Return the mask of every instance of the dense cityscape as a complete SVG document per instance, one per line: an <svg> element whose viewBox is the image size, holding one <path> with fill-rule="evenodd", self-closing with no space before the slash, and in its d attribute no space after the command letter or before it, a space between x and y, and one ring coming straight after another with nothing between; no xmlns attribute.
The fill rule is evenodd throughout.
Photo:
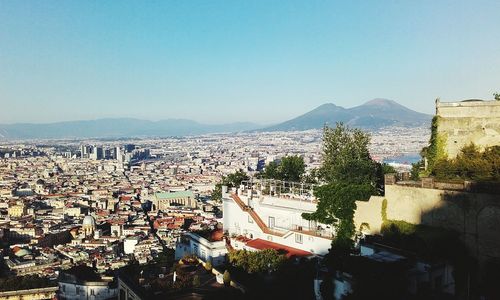
<svg viewBox="0 0 500 300"><path fill-rule="evenodd" d="M268 164L290 155L298 155L303 157L307 171L319 167L321 163L321 129L297 132L218 134L188 137L120 140L72 140L2 141L0 148L0 195L2 214L2 235L6 249L4 259L5 271L18 276L38 276L56 281L64 274L67 281L68 273L82 265L91 266L107 285L100 283L94 292L102 296L99 289L106 289L105 296L116 296L117 285L112 286L112 272L132 263L147 264L163 258L164 250L173 252L180 237L186 233L222 227L222 202L211 199L215 185L230 174L241 170L254 177ZM428 140L429 132L428 128L402 128L392 127L373 132L370 150L373 156L381 160L398 160L393 165L403 171L411 167L411 160ZM71 280L67 283L59 281L60 288L69 289L77 283ZM172 199L179 200L175 205L171 205Z"/></svg>
<svg viewBox="0 0 500 300"><path fill-rule="evenodd" d="M407 300L500 300L500 38L500 0L388 1L264 1L191 0L177 1L66 1L0 0L0 300L186 300L190 299Z"/></svg>

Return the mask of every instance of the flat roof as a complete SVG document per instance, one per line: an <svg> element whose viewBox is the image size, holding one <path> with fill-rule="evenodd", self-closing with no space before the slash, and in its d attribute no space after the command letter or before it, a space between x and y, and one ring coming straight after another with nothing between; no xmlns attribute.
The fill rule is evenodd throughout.
<svg viewBox="0 0 500 300"><path fill-rule="evenodd" d="M286 252L285 255L289 258L292 256L296 256L301 257L310 256L313 254L310 252L299 249L287 246L269 241L261 239L255 239L246 243L247 246L258 250L269 249L273 249Z"/></svg>
<svg viewBox="0 0 500 300"><path fill-rule="evenodd" d="M193 198L194 200L194 193L190 190L186 191L168 192L159 192L154 195L159 199L167 199L186 198Z"/></svg>

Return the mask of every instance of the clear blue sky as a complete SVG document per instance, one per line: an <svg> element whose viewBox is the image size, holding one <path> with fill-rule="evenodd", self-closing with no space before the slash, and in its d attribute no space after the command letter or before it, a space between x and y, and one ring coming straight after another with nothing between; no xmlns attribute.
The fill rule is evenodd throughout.
<svg viewBox="0 0 500 300"><path fill-rule="evenodd" d="M189 1L42 1L0 0L0 123L25 122L47 122L108 117L134 117L154 120L170 118L187 118L210 123L241 121L271 123L294 117L328 101L346 107L359 105L373 98L389 98L418 111L432 113L436 96L446 101L474 98L492 99L492 92L500 91L500 1L344 1Z"/></svg>

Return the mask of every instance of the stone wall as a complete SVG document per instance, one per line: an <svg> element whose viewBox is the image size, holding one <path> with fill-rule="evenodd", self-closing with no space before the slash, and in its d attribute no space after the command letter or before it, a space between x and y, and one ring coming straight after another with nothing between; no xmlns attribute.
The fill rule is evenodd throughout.
<svg viewBox="0 0 500 300"><path fill-rule="evenodd" d="M438 118L437 135L444 137L446 141L446 150L449 158L454 158L460 151L460 149L472 142L482 148L500 144L500 101L492 101L471 100L470 101L443 103L436 100L436 115Z"/></svg>
<svg viewBox="0 0 500 300"><path fill-rule="evenodd" d="M400 220L415 224L422 224L455 230L460 233L462 239L467 246L471 254L481 261L485 261L490 258L500 258L500 196L496 194L473 193L460 191L443 190L395 185L385 185L385 199L387 199L387 219ZM356 202L358 207L355 214L356 229L364 222L369 224L371 234L380 232L382 204L383 197L372 196L368 202Z"/></svg>
<svg viewBox="0 0 500 300"><path fill-rule="evenodd" d="M362 224L365 223L370 227L364 229L363 232L366 233L376 234L380 232L380 229L382 225L382 219L381 215L382 207L382 202L384 197L377 196L373 196L367 201L356 201L356 206L357 206L354 217L354 222L356 230L360 229Z"/></svg>

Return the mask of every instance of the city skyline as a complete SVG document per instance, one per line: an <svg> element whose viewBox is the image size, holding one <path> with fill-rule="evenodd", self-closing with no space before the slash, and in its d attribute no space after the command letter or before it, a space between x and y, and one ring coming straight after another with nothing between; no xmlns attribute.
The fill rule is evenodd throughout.
<svg viewBox="0 0 500 300"><path fill-rule="evenodd" d="M79 2L45 3L0 1L0 40L2 47L0 54L0 119L2 124L26 122L35 123L127 117L150 120L181 118L212 124L250 121L261 124L271 124L292 118L325 103L331 103L348 108L360 105L373 98L389 98L417 111L430 114L436 97L445 101L456 101L470 98L491 99L497 88L500 43L494 34L500 23L495 14L500 5L497 1L483 1L479 4L453 1L408 3L382 2L373 3L303 2L272 3L182 2L136 4L124 1L120 5Z"/></svg>

